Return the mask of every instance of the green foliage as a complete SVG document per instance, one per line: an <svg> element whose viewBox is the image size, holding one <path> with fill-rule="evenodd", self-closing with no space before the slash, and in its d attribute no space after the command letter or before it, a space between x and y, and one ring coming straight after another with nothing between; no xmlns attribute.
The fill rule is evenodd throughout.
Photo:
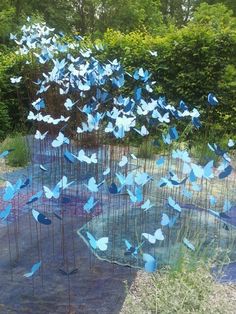
<svg viewBox="0 0 236 314"><path fill-rule="evenodd" d="M10 120L9 116L8 111L4 103L0 102L0 140L4 139L6 137L7 133L10 129Z"/></svg>
<svg viewBox="0 0 236 314"><path fill-rule="evenodd" d="M27 165L29 161L29 152L26 140L20 133L16 133L15 135L9 136L2 142L0 146L2 152L3 151L9 149L14 149L14 151L10 153L6 160L7 160L7 164L12 167L23 167Z"/></svg>

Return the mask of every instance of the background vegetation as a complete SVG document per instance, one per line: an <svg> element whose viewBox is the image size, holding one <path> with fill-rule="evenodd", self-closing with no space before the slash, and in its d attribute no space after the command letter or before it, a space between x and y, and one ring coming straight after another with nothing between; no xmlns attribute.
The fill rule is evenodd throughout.
<svg viewBox="0 0 236 314"><path fill-rule="evenodd" d="M7 133L15 131L27 131L29 127L26 123L26 116L29 105L33 98L33 86L29 82L38 72L34 63L26 69L25 62L21 56L16 55L14 43L9 41L10 32L17 33L25 22L27 16L31 16L33 21L46 21L48 25L67 34L80 34L84 35L88 44L93 48L95 43L103 43L104 51L94 51L100 60L119 58L129 73L140 67L150 70L153 74L152 78L157 82L155 92L159 95L165 95L170 103L177 104L181 99L191 106L196 106L200 111L205 122L201 131L209 140L235 133L236 108L235 104L236 88L236 2L232 0L211 1L191 0L122 0L118 1L110 0L45 0L40 2L27 0L2 0L0 6L0 139L4 139ZM214 92L221 104L216 108L210 108L206 99L208 92ZM18 88L10 83L10 77L18 75L24 77ZM190 130L187 138L196 140ZM157 51L157 57L151 55L149 51Z"/></svg>

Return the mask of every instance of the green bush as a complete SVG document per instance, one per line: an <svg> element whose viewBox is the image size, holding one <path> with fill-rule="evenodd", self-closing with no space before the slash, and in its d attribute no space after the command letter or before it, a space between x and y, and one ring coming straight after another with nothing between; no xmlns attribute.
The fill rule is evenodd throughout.
<svg viewBox="0 0 236 314"><path fill-rule="evenodd" d="M30 157L29 155L29 151L26 140L21 134L17 133L17 134L10 136L9 136L1 143L0 147L1 151L3 151L9 149L13 149L15 150L11 152L6 159L7 165L11 166L12 167L23 167L27 165L29 161Z"/></svg>
<svg viewBox="0 0 236 314"><path fill-rule="evenodd" d="M6 137L8 130L9 132L10 126L10 120L7 108L5 104L1 102L0 103L0 140L2 140Z"/></svg>

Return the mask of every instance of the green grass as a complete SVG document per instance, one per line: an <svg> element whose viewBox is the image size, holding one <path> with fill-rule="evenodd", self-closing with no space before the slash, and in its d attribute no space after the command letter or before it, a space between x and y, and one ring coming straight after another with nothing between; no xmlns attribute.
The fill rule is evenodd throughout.
<svg viewBox="0 0 236 314"><path fill-rule="evenodd" d="M25 137L23 137L19 132L15 134L7 137L0 145L0 150L1 152L5 150L11 149L15 149L6 157L6 162L8 166L15 167L23 167L27 165L29 161L30 156L29 155L29 150L26 141Z"/></svg>
<svg viewBox="0 0 236 314"><path fill-rule="evenodd" d="M210 273L211 261L207 262L203 260L192 262L192 256L191 252L183 255L178 263L178 267L172 268L164 268L152 275L141 273L137 276L139 277L135 287L129 291L121 314L158 314L175 314L196 313L200 314L207 313L231 313L227 307L227 303L220 300L217 302L213 297L215 289L215 283L213 278Z"/></svg>

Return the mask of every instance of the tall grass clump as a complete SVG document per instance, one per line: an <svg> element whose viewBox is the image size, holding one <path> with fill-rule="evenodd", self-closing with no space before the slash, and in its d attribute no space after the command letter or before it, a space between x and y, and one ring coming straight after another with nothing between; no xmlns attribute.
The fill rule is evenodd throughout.
<svg viewBox="0 0 236 314"><path fill-rule="evenodd" d="M23 167L27 165L30 159L28 146L27 145L26 138L19 133L16 133L16 134L8 136L0 145L0 150L1 152L5 150L12 149L14 150L7 156L6 161L7 165L11 166L12 167Z"/></svg>
<svg viewBox="0 0 236 314"><path fill-rule="evenodd" d="M121 314L175 314L196 313L200 314L219 313L231 313L226 302L214 300L214 297L216 284L212 275L211 274L212 261L207 261L202 259L198 260L193 258L193 253L188 253L181 255L176 267L172 268L170 267L162 268L154 274L147 274L143 272L138 273L138 278L128 293Z"/></svg>

